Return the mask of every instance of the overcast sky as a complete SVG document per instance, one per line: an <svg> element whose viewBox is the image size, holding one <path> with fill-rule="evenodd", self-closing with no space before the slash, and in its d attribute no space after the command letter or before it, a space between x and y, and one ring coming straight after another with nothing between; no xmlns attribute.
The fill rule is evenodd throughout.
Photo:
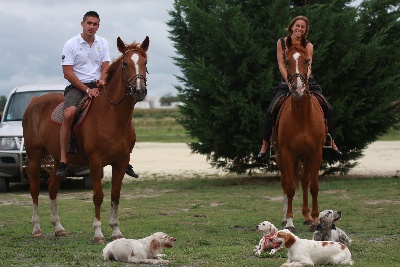
<svg viewBox="0 0 400 267"><path fill-rule="evenodd" d="M82 28L80 23L84 14L91 10L98 12L101 20L97 34L109 41L111 60L118 58L120 54L116 46L116 42L118 35L126 44L136 41L141 43L147 35L150 39L150 44L148 52L148 97L161 96L169 93L176 94L174 85L179 84L174 75L180 75L179 70L173 63L172 57L176 54L169 37L168 28L166 23L170 18L168 11L173 9L173 0L82 0L57 1L51 0L0 0L0 50L2 54L0 61L0 95L8 96L9 92L17 85L44 82L64 82L61 65L61 57L63 45L67 40L81 32Z"/></svg>

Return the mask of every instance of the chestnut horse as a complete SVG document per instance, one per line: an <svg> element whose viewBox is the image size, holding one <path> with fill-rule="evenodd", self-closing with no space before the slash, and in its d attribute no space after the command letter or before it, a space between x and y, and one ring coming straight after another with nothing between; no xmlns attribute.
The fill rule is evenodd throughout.
<svg viewBox="0 0 400 267"><path fill-rule="evenodd" d="M275 128L276 162L281 173L281 183L284 194L283 224L285 228L294 231L295 229L293 222L293 199L300 182L302 187L303 195L302 211L304 218L304 224L311 225L311 231L315 228L319 214L317 197L319 189L318 180L318 174L322 160L322 150L327 132L323 113L316 98L310 92L307 79L308 62L309 64L308 54L305 48L299 45L294 45L290 47L286 57L287 63L286 67L287 71L290 93L289 97L284 104L281 111L278 123ZM312 208L311 215L308 202L308 187L312 196Z"/></svg>
<svg viewBox="0 0 400 267"><path fill-rule="evenodd" d="M103 166L112 165L111 213L109 223L112 229L112 240L123 237L119 229L118 210L121 186L125 170L129 163L130 155L136 141L136 136L132 121L133 111L135 103L144 99L147 93L146 84L146 74L147 52L149 45L149 37L145 38L142 44L134 43L127 45L118 37L117 46L122 55L111 64L107 72L106 85L100 90L100 94L93 99L85 119L76 130L77 143L85 152L76 154L68 154L68 162L77 165L89 165L91 178L93 186L93 201L95 208L95 216L93 224L94 232L93 242L104 243L104 236L101 229L100 212L104 196L101 182ZM28 165L30 181L30 189L33 202L33 214L32 218L33 228L32 237L42 237L38 212L38 203L41 161L44 156L49 155L54 159L54 167L48 183L51 213L51 222L54 227L56 236L64 236L68 234L61 224L57 208L57 194L59 190L61 178L55 176L60 160L60 125L51 121L51 113L65 98L60 94L47 94L32 100L24 114L22 124L27 156L29 161Z"/></svg>

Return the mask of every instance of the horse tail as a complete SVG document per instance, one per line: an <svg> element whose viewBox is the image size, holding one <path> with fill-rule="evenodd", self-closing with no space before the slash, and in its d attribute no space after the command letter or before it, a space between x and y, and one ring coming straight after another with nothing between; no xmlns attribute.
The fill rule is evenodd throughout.
<svg viewBox="0 0 400 267"><path fill-rule="evenodd" d="M297 159L295 163L294 172L294 181L296 189L299 189L299 186L302 179L304 167L303 169L303 160L299 159Z"/></svg>

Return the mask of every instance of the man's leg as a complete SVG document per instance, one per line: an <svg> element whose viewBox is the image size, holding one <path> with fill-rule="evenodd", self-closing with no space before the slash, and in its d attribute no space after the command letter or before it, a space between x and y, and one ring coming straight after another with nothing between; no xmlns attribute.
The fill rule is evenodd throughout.
<svg viewBox="0 0 400 267"><path fill-rule="evenodd" d="M140 177L134 172L132 165L128 164L128 168L127 166L126 171L125 173L130 176L136 178Z"/></svg>
<svg viewBox="0 0 400 267"><path fill-rule="evenodd" d="M72 123L75 117L75 114L78 108L74 106L70 106L64 109L64 118L60 131L60 148L61 152L60 161L60 165L57 171L56 176L59 177L65 177L67 173L67 167L68 163L67 154L67 148L68 144L71 134L71 129Z"/></svg>

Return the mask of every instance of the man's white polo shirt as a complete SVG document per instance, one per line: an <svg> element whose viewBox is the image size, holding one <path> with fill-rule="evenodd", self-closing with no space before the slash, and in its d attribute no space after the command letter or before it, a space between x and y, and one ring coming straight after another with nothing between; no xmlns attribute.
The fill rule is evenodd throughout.
<svg viewBox="0 0 400 267"><path fill-rule="evenodd" d="M101 75L101 66L103 62L110 61L110 57L109 48L107 41L103 38L95 35L95 39L91 47L89 45L81 36L81 33L66 42L63 48L63 51L61 65L72 65L74 74L76 75L78 79L84 83L88 83L94 80L100 79Z"/></svg>

